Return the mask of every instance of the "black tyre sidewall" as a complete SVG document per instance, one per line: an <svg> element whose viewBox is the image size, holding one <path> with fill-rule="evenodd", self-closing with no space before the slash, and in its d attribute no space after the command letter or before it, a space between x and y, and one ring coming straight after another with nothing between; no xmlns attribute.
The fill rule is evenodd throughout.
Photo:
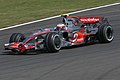
<svg viewBox="0 0 120 80"><path fill-rule="evenodd" d="M13 33L10 38L9 41L9 43L11 43L15 42L15 39L17 35L17 33Z"/></svg>
<svg viewBox="0 0 120 80"><path fill-rule="evenodd" d="M112 41L114 37L114 34L112 26L108 25L103 25L99 27L98 34L98 38L100 43L107 43ZM110 29L111 27L112 34L112 38L110 39L108 39L107 34L107 30Z"/></svg>
<svg viewBox="0 0 120 80"><path fill-rule="evenodd" d="M104 34L106 41L107 42L111 42L112 41L114 37L113 38L114 34L113 30L111 26L107 26L104 28L105 32L104 30ZM110 29L111 29L112 33L112 37L109 39L107 35L107 30Z"/></svg>
<svg viewBox="0 0 120 80"><path fill-rule="evenodd" d="M10 38L9 41L9 43L16 42L22 42L25 38L25 36L21 33L13 33Z"/></svg>
<svg viewBox="0 0 120 80"><path fill-rule="evenodd" d="M24 40L25 36L23 34L19 33L18 33L15 39L16 42L22 42Z"/></svg>
<svg viewBox="0 0 120 80"><path fill-rule="evenodd" d="M58 52L59 51L61 47L61 43L60 42L60 47L58 48L56 47L54 42L55 38L55 37L59 37L60 41L61 41L61 40L58 34L54 32L55 33L51 32L53 33L48 33L46 36L46 40L45 38L46 43L45 44L48 51L49 52Z"/></svg>

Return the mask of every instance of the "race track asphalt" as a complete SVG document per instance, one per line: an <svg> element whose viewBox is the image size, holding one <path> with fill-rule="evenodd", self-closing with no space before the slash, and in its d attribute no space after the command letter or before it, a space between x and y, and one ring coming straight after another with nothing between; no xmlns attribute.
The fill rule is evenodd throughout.
<svg viewBox="0 0 120 80"><path fill-rule="evenodd" d="M97 44L85 46L74 47L60 50L60 52L56 53L40 53L37 55L12 55L10 51L5 51L3 47L4 43L7 43L10 35L14 32L21 32L26 34L26 35L30 34L33 30L36 30L42 27L47 27L54 26L58 23L59 23L61 19L59 18L49 20L32 24L25 26L20 27L7 30L3 31L0 31L0 80L120 80L120 5L116 5L114 6L108 7L100 9L88 11L80 13L75 14L73 15L84 16L93 16L98 15L103 16L108 18L110 22L114 29L115 37L113 41L113 42L106 44Z"/></svg>

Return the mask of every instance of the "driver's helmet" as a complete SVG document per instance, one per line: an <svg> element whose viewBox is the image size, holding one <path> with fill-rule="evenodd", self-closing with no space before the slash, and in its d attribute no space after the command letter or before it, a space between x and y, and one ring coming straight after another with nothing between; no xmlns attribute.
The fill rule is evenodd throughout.
<svg viewBox="0 0 120 80"><path fill-rule="evenodd" d="M57 24L57 27L61 28L65 28L65 24L59 23L61 24Z"/></svg>
<svg viewBox="0 0 120 80"><path fill-rule="evenodd" d="M68 14L62 14L61 17L68 18L66 17L70 15Z"/></svg>
<svg viewBox="0 0 120 80"><path fill-rule="evenodd" d="M57 30L63 30L67 29L66 25L61 23L56 25L58 26L54 29Z"/></svg>

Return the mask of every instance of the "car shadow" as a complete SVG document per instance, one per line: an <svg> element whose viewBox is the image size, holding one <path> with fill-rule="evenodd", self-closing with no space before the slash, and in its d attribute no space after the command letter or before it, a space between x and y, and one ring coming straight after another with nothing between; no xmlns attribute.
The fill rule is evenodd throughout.
<svg viewBox="0 0 120 80"><path fill-rule="evenodd" d="M99 44L101 44L99 42L95 42L93 43L83 44L70 46L71 47L65 47L60 50L68 49L71 49L83 47L88 46Z"/></svg>
<svg viewBox="0 0 120 80"><path fill-rule="evenodd" d="M48 52L46 51L28 51L23 53L19 53L10 51L4 51L6 52L2 52L2 54L0 54L1 55L35 55L44 54L48 54Z"/></svg>
<svg viewBox="0 0 120 80"><path fill-rule="evenodd" d="M2 52L4 54L0 54L1 55L33 55L46 54L53 54L58 52L51 53L45 50L40 50L34 51L36 50L31 51L27 51L23 53L21 53L13 52L9 50L10 51L6 51ZM83 47L88 46L99 44L101 43L95 42L94 43L90 43L86 44L76 45L68 47L64 47L60 49L63 50L64 50L67 49L65 50L71 49Z"/></svg>

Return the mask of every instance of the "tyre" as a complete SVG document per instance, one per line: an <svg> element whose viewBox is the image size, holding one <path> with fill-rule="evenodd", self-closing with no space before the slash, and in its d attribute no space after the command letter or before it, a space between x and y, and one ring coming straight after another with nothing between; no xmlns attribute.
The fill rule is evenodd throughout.
<svg viewBox="0 0 120 80"><path fill-rule="evenodd" d="M13 33L10 38L9 41L9 43L18 42L22 42L25 38L25 36L21 33Z"/></svg>
<svg viewBox="0 0 120 80"><path fill-rule="evenodd" d="M114 34L112 26L108 25L101 25L100 27L99 25L98 32L98 39L100 43L108 43L112 41L114 37Z"/></svg>
<svg viewBox="0 0 120 80"><path fill-rule="evenodd" d="M60 37L57 33L53 32L49 33L46 35L45 41L45 45L47 49L47 51L52 53L53 52L58 52L61 48L62 41L61 41Z"/></svg>

